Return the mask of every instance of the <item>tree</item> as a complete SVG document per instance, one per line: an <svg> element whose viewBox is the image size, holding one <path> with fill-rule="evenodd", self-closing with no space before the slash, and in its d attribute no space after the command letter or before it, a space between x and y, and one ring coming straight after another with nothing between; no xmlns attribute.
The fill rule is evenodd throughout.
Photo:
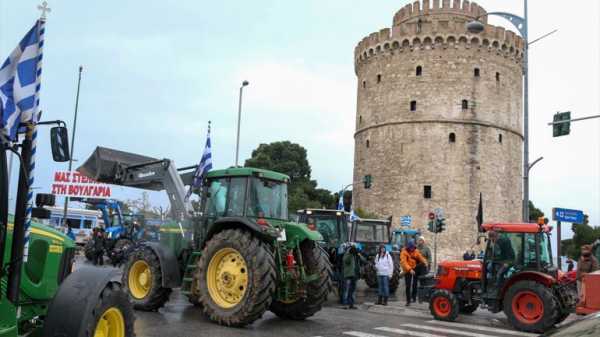
<svg viewBox="0 0 600 337"><path fill-rule="evenodd" d="M327 189L317 188L317 182L311 179L311 169L307 157L307 150L300 145L286 141L281 141L268 144L261 144L252 152L252 156L245 161L245 167L252 167L270 170L286 174L290 177L290 182L288 188L288 208L290 212L294 212L299 209L310 208L335 208L337 200Z"/></svg>
<svg viewBox="0 0 600 337"><path fill-rule="evenodd" d="M579 224L572 224L572 230L574 234L572 239L561 240L561 248L564 253L569 257L575 259L579 259L581 246L594 243L596 240L600 239L600 227L594 227L589 224L589 216L584 214L584 219L583 223Z"/></svg>
<svg viewBox="0 0 600 337"><path fill-rule="evenodd" d="M543 217L544 217L544 214L539 208L535 207L535 206L531 200L529 200L529 218L530 222L537 222L538 218Z"/></svg>

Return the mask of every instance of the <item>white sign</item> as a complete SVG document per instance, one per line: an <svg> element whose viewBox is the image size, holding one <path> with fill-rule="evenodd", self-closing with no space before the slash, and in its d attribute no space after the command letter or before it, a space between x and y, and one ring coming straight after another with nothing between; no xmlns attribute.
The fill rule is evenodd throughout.
<svg viewBox="0 0 600 337"><path fill-rule="evenodd" d="M411 226L412 222L412 217L410 215L400 216L400 221L402 226L407 226L407 227Z"/></svg>
<svg viewBox="0 0 600 337"><path fill-rule="evenodd" d="M437 208L434 210L434 214L435 214L437 219L443 219L444 215L444 212L442 208Z"/></svg>
<svg viewBox="0 0 600 337"><path fill-rule="evenodd" d="M100 198L104 199L111 198L111 186L109 185L103 184L87 177L76 171L68 172L70 171L57 171L54 175L54 179L52 184L51 193L57 196L79 197L92 198Z"/></svg>

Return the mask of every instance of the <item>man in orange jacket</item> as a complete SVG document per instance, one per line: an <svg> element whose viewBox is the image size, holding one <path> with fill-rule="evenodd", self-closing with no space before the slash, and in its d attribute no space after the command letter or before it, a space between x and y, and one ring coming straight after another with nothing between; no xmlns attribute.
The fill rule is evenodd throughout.
<svg viewBox="0 0 600 337"><path fill-rule="evenodd" d="M428 262L421 254L416 247L414 240L412 239L407 242L407 246L401 250L400 261L405 277L406 295L406 306L409 306L411 302L416 302L417 294L418 277L424 273Z"/></svg>

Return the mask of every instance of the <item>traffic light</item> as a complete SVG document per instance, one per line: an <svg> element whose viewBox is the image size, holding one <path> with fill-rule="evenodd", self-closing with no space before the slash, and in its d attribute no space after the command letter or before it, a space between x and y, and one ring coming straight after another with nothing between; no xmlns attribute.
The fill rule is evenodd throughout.
<svg viewBox="0 0 600 337"><path fill-rule="evenodd" d="M440 233L444 231L446 229L445 219L437 219L436 222L436 233Z"/></svg>
<svg viewBox="0 0 600 337"><path fill-rule="evenodd" d="M555 123L560 122L564 122L557 124L553 124L553 137L558 137L568 135L570 134L570 128L571 112L559 112L554 115L553 122ZM563 121L568 121L566 122Z"/></svg>
<svg viewBox="0 0 600 337"><path fill-rule="evenodd" d="M435 221L429 221L428 226L428 231L433 232L431 233L435 233L434 222Z"/></svg>
<svg viewBox="0 0 600 337"><path fill-rule="evenodd" d="M372 180L372 176L370 175L365 175L363 179L364 187L366 189L367 189L371 188Z"/></svg>

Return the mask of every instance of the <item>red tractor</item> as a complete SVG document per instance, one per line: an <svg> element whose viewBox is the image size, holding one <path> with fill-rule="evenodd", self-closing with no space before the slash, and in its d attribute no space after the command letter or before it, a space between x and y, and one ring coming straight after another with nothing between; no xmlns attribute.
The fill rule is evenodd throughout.
<svg viewBox="0 0 600 337"><path fill-rule="evenodd" d="M431 276L422 277L419 292L419 300L428 302L432 314L437 320L454 321L460 313L470 314L480 306L494 313L504 311L511 325L521 331L542 333L561 322L574 310L577 303L577 292L575 282L567 277L554 266L551 252L550 237L551 227L544 224L531 224L490 223L482 225L483 230L488 233L486 252L483 260L465 261L445 261L440 263L435 277Z"/></svg>

